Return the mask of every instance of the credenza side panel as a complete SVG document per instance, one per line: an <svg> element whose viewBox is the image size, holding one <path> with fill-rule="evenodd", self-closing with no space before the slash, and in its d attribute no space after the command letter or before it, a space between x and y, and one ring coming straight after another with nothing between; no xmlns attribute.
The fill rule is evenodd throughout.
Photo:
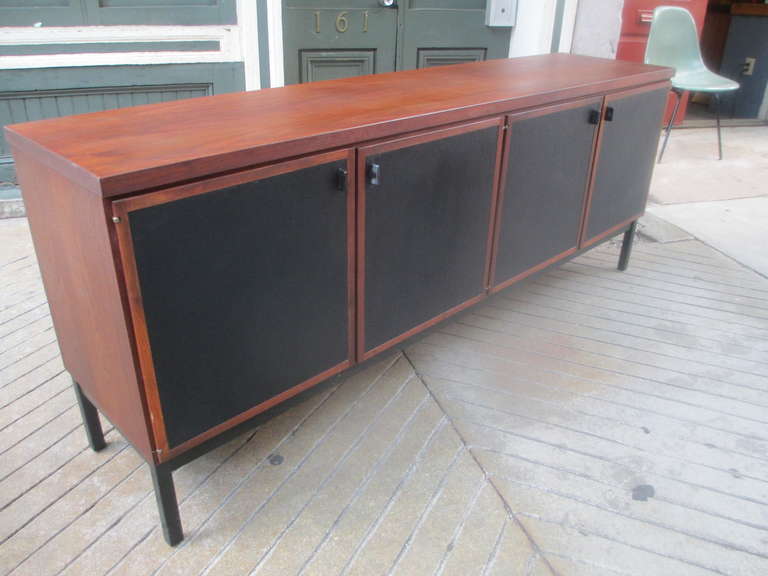
<svg viewBox="0 0 768 576"><path fill-rule="evenodd" d="M504 176L499 200L496 249L494 259L493 289L499 289L577 250L585 196L589 179L594 143L602 99L580 101L529 113L509 117Z"/></svg>
<svg viewBox="0 0 768 576"><path fill-rule="evenodd" d="M111 223L103 200L97 195L74 184L28 154L16 149L14 157L37 256L64 365L89 398L147 461L153 458L147 414L137 374L131 341L110 236Z"/></svg>
<svg viewBox="0 0 768 576"><path fill-rule="evenodd" d="M498 118L361 148L358 160L359 227L358 238L358 355L366 359L485 296L490 240L500 158L502 118ZM377 165L380 175L377 183L372 172Z"/></svg>
<svg viewBox="0 0 768 576"><path fill-rule="evenodd" d="M586 246L625 226L644 213L661 129L661 122L669 87L665 86L652 90L644 89L613 94L606 97L597 156L582 245Z"/></svg>
<svg viewBox="0 0 768 576"><path fill-rule="evenodd" d="M155 388L166 445L171 453L195 444L349 366L352 360L352 323L353 285L351 274L354 204L349 151L340 151L272 167L114 203L126 219L121 224L121 247L129 245L133 261L129 262L134 308L138 315L139 341L146 339L149 355L142 368Z"/></svg>

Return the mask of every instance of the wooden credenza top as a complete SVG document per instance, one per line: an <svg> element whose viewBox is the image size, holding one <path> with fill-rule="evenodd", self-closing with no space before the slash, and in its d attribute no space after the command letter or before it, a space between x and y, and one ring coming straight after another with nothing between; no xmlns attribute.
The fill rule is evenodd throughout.
<svg viewBox="0 0 768 576"><path fill-rule="evenodd" d="M565 54L553 54L391 73L170 102L6 126L9 144L32 155L96 194L109 197L147 189L318 151L471 119L668 80L673 74L673 69Z"/></svg>

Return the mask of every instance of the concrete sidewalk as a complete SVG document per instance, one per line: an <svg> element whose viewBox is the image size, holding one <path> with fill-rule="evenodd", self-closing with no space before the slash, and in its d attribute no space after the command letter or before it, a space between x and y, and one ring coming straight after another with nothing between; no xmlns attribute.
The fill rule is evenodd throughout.
<svg viewBox="0 0 768 576"><path fill-rule="evenodd" d="M695 237L763 275L768 278L768 158L768 126L723 129L724 157L722 161L717 160L717 142L714 128L673 130L663 162L656 167L651 188L648 212L686 231Z"/></svg>
<svg viewBox="0 0 768 576"><path fill-rule="evenodd" d="M649 206L649 212L685 230L698 239L719 250L757 272L768 278L768 196L745 199Z"/></svg>

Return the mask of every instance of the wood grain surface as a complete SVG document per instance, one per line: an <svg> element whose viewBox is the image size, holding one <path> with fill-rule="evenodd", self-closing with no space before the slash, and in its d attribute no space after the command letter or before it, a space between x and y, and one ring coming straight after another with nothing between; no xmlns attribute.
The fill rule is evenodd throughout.
<svg viewBox="0 0 768 576"><path fill-rule="evenodd" d="M13 125L6 128L7 138L16 148L36 155L40 160L95 193L108 197L170 184L304 154L476 118L667 80L673 73L673 69L566 54L553 54L349 78L266 90L177 101Z"/></svg>

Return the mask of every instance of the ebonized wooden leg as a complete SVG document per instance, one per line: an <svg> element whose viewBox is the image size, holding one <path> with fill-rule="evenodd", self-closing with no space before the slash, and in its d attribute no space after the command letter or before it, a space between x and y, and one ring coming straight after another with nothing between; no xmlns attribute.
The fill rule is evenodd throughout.
<svg viewBox="0 0 768 576"><path fill-rule="evenodd" d="M168 464L150 465L156 499L164 537L167 543L171 546L175 546L183 540L183 533L172 475L172 470Z"/></svg>
<svg viewBox="0 0 768 576"><path fill-rule="evenodd" d="M681 103L683 92L675 90L671 91L676 95L676 99L672 115L665 130L665 133L661 149L658 158L657 163L660 163L667 145L671 130L679 109Z"/></svg>
<svg viewBox="0 0 768 576"><path fill-rule="evenodd" d="M94 451L101 451L106 445L97 409L83 393L81 388L77 382L73 381L75 393L79 406L83 422L86 432L89 444Z"/></svg>
<svg viewBox="0 0 768 576"><path fill-rule="evenodd" d="M618 270L623 271L627 269L637 225L637 221L633 221L624 234L619 260L618 265Z"/></svg>

